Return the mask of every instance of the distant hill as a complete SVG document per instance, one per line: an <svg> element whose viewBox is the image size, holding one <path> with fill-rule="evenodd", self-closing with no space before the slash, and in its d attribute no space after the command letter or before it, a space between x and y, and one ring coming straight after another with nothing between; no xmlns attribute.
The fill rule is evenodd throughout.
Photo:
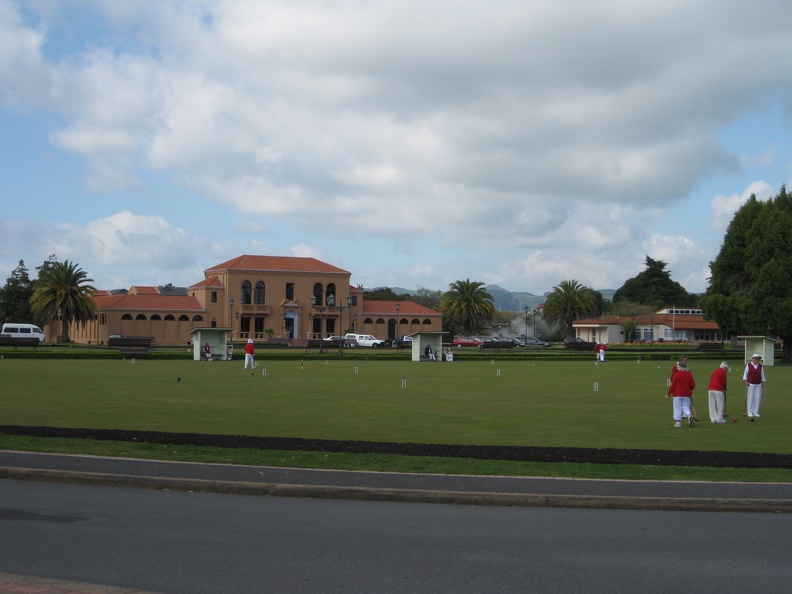
<svg viewBox="0 0 792 594"><path fill-rule="evenodd" d="M537 295L527 292L513 292L496 285L492 284L484 287L493 297L496 308L500 311L523 311L527 307L532 310L545 301L550 292L549 290L542 295ZM396 294L402 294L415 295L418 291L397 287L389 288ZM615 291L614 289L598 289L605 299L611 300ZM385 287L377 287L373 288L367 288L363 291L370 291L383 288Z"/></svg>

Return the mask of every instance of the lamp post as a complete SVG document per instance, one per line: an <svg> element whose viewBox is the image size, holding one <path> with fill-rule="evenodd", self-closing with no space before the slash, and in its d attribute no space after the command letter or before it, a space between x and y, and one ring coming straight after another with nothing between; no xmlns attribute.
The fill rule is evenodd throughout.
<svg viewBox="0 0 792 594"><path fill-rule="evenodd" d="M316 295L312 295L310 299L312 305L314 309L320 313L320 338L319 355L323 354L323 339L324 317L324 313L328 307L321 305L317 305L317 299ZM329 297L328 300L329 303Z"/></svg>
<svg viewBox="0 0 792 594"><path fill-rule="evenodd" d="M396 313L396 322L394 336L397 343L397 349L401 348L400 336L399 327L399 316L400 304L398 301L395 305Z"/></svg>
<svg viewBox="0 0 792 594"><path fill-rule="evenodd" d="M234 312L233 311L235 302L233 297L229 301L230 307L230 311L229 322L232 327L232 339L233 341L235 328L234 327L234 315L233 317ZM238 311L237 314L238 316Z"/></svg>
<svg viewBox="0 0 792 594"><path fill-rule="evenodd" d="M343 334L343 326L342 322L343 318L343 311L350 308L352 303L352 296L346 296L347 305L345 306L340 304L336 305L334 296L330 295L328 298L328 304L331 309L336 309L339 313L339 358L343 359L344 355L343 350L345 340Z"/></svg>
<svg viewBox="0 0 792 594"><path fill-rule="evenodd" d="M525 317L525 332L524 336L527 341L528 336L527 331L528 333L528 327L529 307L527 306L524 307Z"/></svg>

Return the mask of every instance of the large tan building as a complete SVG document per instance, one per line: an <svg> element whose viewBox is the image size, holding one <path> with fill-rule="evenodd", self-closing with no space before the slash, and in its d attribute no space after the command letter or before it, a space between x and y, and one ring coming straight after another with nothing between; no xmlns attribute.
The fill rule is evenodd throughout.
<svg viewBox="0 0 792 594"><path fill-rule="evenodd" d="M413 302L378 301L363 302L363 289L350 285L350 272L312 258L243 255L205 270L203 280L181 291L166 287L133 286L126 292L97 291L94 296L97 307L97 319L84 325L74 324L70 330L72 341L88 344L104 344L111 335L150 336L160 345L186 344L190 339L189 331L197 327L232 328L231 340L261 340L276 338L298 345L306 340L352 332L373 335L381 339L391 339L418 331L442 331L442 314ZM47 336L53 336L52 329L46 328Z"/></svg>

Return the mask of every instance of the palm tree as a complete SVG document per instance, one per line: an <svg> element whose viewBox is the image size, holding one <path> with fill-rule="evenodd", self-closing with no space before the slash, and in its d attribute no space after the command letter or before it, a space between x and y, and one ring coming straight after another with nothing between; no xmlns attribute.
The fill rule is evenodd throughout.
<svg viewBox="0 0 792 594"><path fill-rule="evenodd" d="M565 280L555 287L546 300L543 310L543 319L550 324L561 323L566 327L567 336L574 336L573 322L577 319L586 317L596 312L596 303L591 291L576 280Z"/></svg>
<svg viewBox="0 0 792 594"><path fill-rule="evenodd" d="M94 318L96 310L93 294L95 288L87 283L93 282L79 266L66 260L62 263L53 261L48 267L40 269L42 273L37 281L30 301L32 314L37 321L43 325L60 317L62 327L60 340L69 342L69 326L72 321L77 321L83 323Z"/></svg>
<svg viewBox="0 0 792 594"><path fill-rule="evenodd" d="M463 281L459 280L449 285L451 289L443 295L440 308L446 319L446 326L455 330L460 329L466 336L479 332L491 321L495 313L494 301L492 295L483 288L485 284L467 279Z"/></svg>

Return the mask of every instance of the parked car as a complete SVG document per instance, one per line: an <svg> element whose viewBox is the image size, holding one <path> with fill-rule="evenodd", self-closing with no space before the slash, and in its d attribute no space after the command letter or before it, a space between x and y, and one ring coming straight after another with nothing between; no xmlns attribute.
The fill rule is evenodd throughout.
<svg viewBox="0 0 792 594"><path fill-rule="evenodd" d="M413 340L411 336L404 335L393 341L391 346L395 347L404 348L411 348Z"/></svg>
<svg viewBox="0 0 792 594"><path fill-rule="evenodd" d="M473 346L477 347L483 343L481 339L473 337L471 338L457 338L452 342L453 346L461 347L466 346Z"/></svg>
<svg viewBox="0 0 792 594"><path fill-rule="evenodd" d="M535 347L546 348L551 346L551 343L544 341L532 336L530 336L523 339L523 346L530 347Z"/></svg>
<svg viewBox="0 0 792 594"><path fill-rule="evenodd" d="M579 337L567 337L564 341L564 347L568 349L581 350L594 350L595 343L586 341Z"/></svg>
<svg viewBox="0 0 792 594"><path fill-rule="evenodd" d="M378 339L371 335L357 334L349 333L345 335L345 339L352 339L356 340L358 346L363 347L382 347L388 344L383 340Z"/></svg>

